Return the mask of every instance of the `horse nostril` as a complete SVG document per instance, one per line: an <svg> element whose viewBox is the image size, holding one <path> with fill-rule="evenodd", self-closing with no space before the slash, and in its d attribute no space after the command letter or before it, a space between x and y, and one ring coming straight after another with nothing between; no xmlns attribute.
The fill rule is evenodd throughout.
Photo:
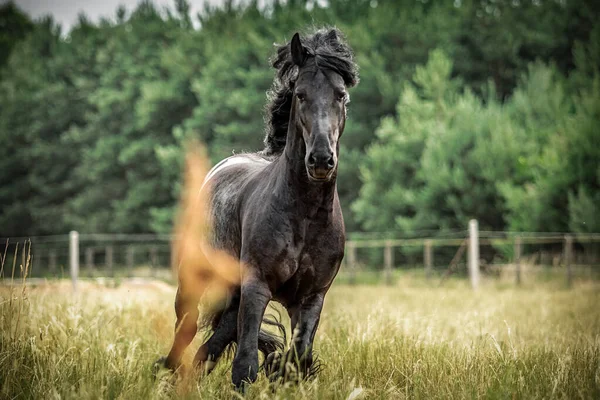
<svg viewBox="0 0 600 400"><path fill-rule="evenodd" d="M329 169L332 169L335 165L335 161L333 157L330 157L328 161L327 160L327 165Z"/></svg>

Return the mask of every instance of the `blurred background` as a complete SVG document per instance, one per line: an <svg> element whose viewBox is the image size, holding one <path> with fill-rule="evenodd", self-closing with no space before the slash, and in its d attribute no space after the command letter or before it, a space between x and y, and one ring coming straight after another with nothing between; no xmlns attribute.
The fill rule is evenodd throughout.
<svg viewBox="0 0 600 400"><path fill-rule="evenodd" d="M351 245L345 261L366 271L418 266L428 273L448 274L466 272L466 240L469 219L478 220L482 269L498 277L510 270L511 280L524 263L542 268L580 265L585 276L597 276L600 267L600 171L600 2L593 0L501 0L407 1L364 0L212 1L153 2L0 2L0 236L12 246L28 237L33 245L32 275L48 276L69 268L69 231L79 231L78 258L87 274L113 274L123 266L129 275L140 268L169 267L169 242L181 184L186 141L191 138L204 142L213 163L235 152L262 150L264 108L275 71L268 64L276 43L285 43L296 31L305 32L326 25L341 28L355 52L362 81L351 92L347 126L341 141L338 186Z"/></svg>

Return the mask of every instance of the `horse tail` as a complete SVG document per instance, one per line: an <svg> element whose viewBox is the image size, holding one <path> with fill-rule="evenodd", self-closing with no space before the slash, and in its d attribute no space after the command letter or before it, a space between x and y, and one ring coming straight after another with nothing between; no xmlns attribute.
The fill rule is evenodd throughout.
<svg viewBox="0 0 600 400"><path fill-rule="evenodd" d="M263 318L263 325L274 327L278 332L278 334L272 333L261 328L258 337L258 348L260 352L262 352L265 357L272 353L277 352L275 351L283 352L286 341L287 343L285 328L281 321L281 314L277 311L278 316L272 315L268 315Z"/></svg>

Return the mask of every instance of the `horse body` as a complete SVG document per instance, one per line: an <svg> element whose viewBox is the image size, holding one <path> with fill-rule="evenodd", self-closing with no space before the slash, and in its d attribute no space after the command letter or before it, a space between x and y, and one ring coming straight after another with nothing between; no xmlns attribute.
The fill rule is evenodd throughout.
<svg viewBox="0 0 600 400"><path fill-rule="evenodd" d="M285 362L295 363L301 376L307 374L313 362L312 346L325 296L339 269L343 257L345 240L344 224L336 186L339 139L344 129L348 96L345 89L357 83L357 75L351 52L336 30L318 31L302 43L297 33L288 45L280 46L274 65L278 70L270 118L271 128L266 138L267 149L260 153L236 155L221 162L209 172L204 186L210 186L210 221L212 228L212 245L240 260L241 284L231 291L229 300L223 309L208 315L214 334L198 349L194 363L209 373L226 347L234 341L238 345L233 363L232 380L236 388L255 380L258 372L258 350L266 355L266 370L276 376L284 375ZM180 282L175 305L177 317L175 340L165 363L171 369L177 369L183 351L197 333L198 298L185 289L185 282ZM271 299L282 303L289 313L294 334L290 348L279 367L275 361L283 346L276 336L261 330L265 309Z"/></svg>
<svg viewBox="0 0 600 400"><path fill-rule="evenodd" d="M345 234L342 213L334 181L314 187L302 173L303 166L299 171L283 157L273 162L253 155L242 154L226 159L231 164L217 165L207 177L207 184L211 185L211 225L213 229L213 247L224 250L240 259L246 268L266 281L274 299L287 307L295 307L307 296L326 291L331 284L339 268L344 252Z"/></svg>

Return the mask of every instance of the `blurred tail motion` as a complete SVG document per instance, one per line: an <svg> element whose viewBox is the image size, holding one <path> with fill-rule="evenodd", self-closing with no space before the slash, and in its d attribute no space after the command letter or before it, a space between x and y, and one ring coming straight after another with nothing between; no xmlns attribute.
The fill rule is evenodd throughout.
<svg viewBox="0 0 600 400"><path fill-rule="evenodd" d="M180 291L184 290L186 295L200 297L209 292L211 301L217 301L228 292L230 288L239 284L240 276L240 266L238 261L224 252L213 249L210 244L209 233L208 212L209 186L202 187L208 170L204 148L194 142L189 148L186 158L185 179L181 197L179 214L175 226L175 238L173 244L173 259L172 265L178 277Z"/></svg>
<svg viewBox="0 0 600 400"><path fill-rule="evenodd" d="M235 287L239 287L240 273L240 265L238 261L224 252L213 249L210 244L208 214L209 187L203 187L208 167L204 149L198 143L191 143L186 158L184 186L181 195L180 209L175 226L172 266L177 275L179 284L175 302L175 308L177 319L173 344L168 356L157 361L155 367L165 366L173 371L179 368L183 353L197 333L198 305L201 298L207 303L207 309L214 309L216 304L221 303Z"/></svg>

